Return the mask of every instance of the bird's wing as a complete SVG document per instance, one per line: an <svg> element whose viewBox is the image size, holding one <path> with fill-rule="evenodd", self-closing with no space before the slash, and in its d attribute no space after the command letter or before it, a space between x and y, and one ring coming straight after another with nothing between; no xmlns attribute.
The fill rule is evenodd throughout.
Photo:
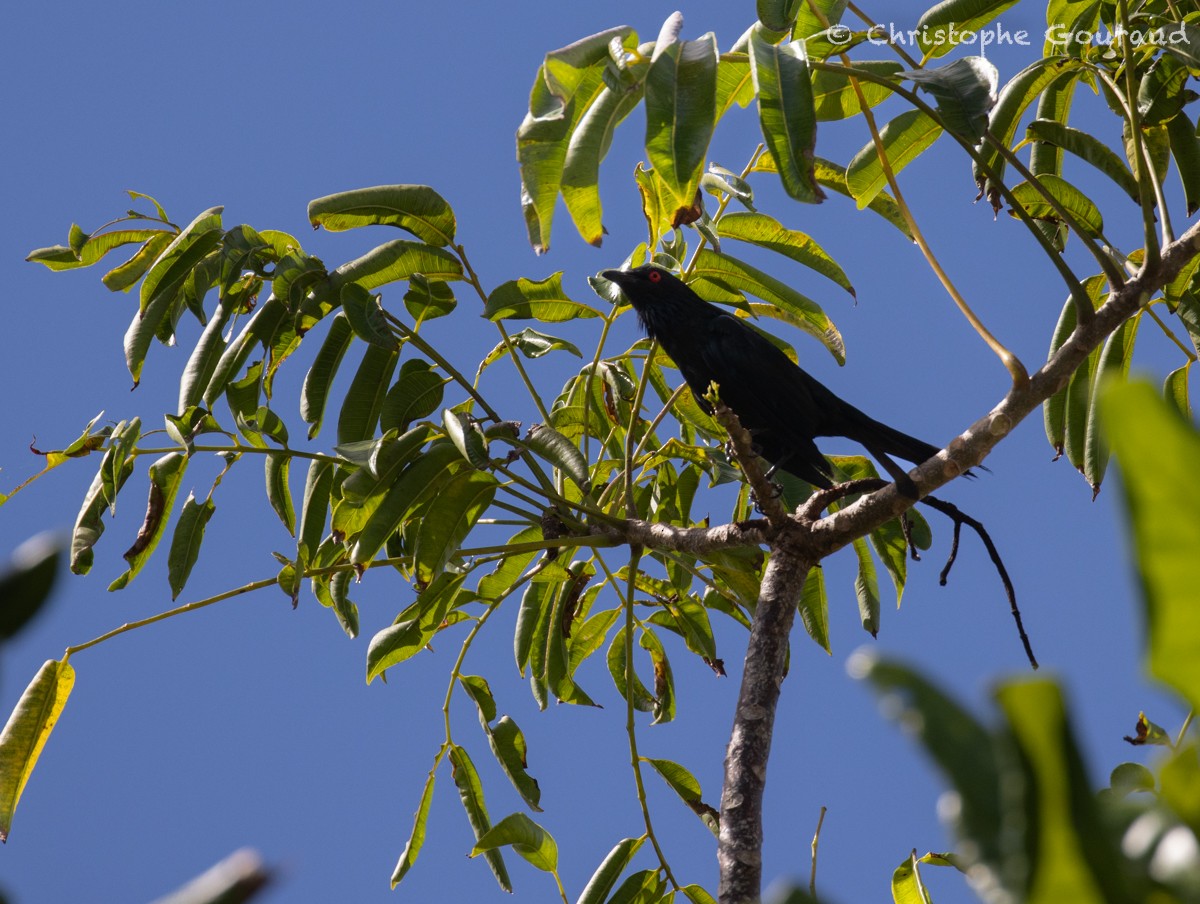
<svg viewBox="0 0 1200 904"><path fill-rule="evenodd" d="M731 315L724 314L711 320L701 351L702 359L720 388L720 397L752 434L767 459L813 482L815 474L829 474L829 467L813 441L813 436L828 435L827 424L831 393L802 370L766 338Z"/></svg>
<svg viewBox="0 0 1200 904"><path fill-rule="evenodd" d="M807 427L819 427L819 393L814 393L812 383L823 389L765 337L733 316L725 314L712 320L701 352L703 360L719 384L721 398L744 420L760 423L776 421L783 418L800 420ZM820 435L814 430L804 429L809 436Z"/></svg>

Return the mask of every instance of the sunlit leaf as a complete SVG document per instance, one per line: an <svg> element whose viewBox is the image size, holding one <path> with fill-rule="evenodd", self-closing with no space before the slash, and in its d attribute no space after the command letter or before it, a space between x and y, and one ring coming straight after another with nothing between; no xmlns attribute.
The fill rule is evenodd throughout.
<svg viewBox="0 0 1200 904"><path fill-rule="evenodd" d="M65 659L61 661L47 661L21 695L0 736L0 842L6 841L10 832L14 813L33 769L67 701L74 683L74 669Z"/></svg>
<svg viewBox="0 0 1200 904"><path fill-rule="evenodd" d="M879 134L889 169L894 176L924 152L942 133L942 127L921 110L910 110L900 114L883 126ZM846 182L852 196L856 199L859 209L866 207L888 184L887 175L875 144L872 139L852 159L847 169Z"/></svg>
<svg viewBox="0 0 1200 904"><path fill-rule="evenodd" d="M539 869L549 872L555 872L558 864L557 846L550 834L522 813L513 813L494 825L479 837L471 852L471 857L509 844L520 856Z"/></svg>
<svg viewBox="0 0 1200 904"><path fill-rule="evenodd" d="M182 591L197 559L204 537L207 524L215 511L215 505L210 496L198 503L193 493L189 495L183 506L176 526L168 556L168 577L172 592L172 600L176 599Z"/></svg>
<svg viewBox="0 0 1200 904"><path fill-rule="evenodd" d="M477 842L482 839L491 827L481 782L477 771L466 750L456 745L451 745L449 754L454 782L459 792L462 803ZM498 850L490 849L483 853L502 890L511 893L512 887L504 862Z"/></svg>
<svg viewBox="0 0 1200 904"><path fill-rule="evenodd" d="M501 284L489 296L482 315L492 320L509 319L536 319L543 322L558 322L583 317L599 317L601 313L592 307L569 298L562 286L562 272L558 271L540 282L523 278Z"/></svg>
<svg viewBox="0 0 1200 904"><path fill-rule="evenodd" d="M803 41L795 41L780 45L769 43L756 30L750 37L750 60L759 107L759 119L766 144L772 155L783 186L791 197L803 202L818 202L825 198L813 172L813 152L816 136L816 117L809 65Z"/></svg>
<svg viewBox="0 0 1200 904"><path fill-rule="evenodd" d="M313 226L321 226L333 232L370 225L388 225L405 229L429 244L443 246L454 242L456 224L453 211L443 197L427 185L400 185L378 186L343 192L316 199L308 205L308 217Z"/></svg>
<svg viewBox="0 0 1200 904"><path fill-rule="evenodd" d="M645 82L645 100L647 123L645 144L650 163L663 179L673 198L672 221L678 225L693 204L716 119L716 81L718 54L715 37L710 33L696 40L681 41L666 25L656 45Z"/></svg>

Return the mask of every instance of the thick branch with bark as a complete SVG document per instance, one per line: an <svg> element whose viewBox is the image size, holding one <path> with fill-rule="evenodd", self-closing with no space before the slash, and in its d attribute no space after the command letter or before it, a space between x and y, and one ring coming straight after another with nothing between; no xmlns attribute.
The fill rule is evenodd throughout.
<svg viewBox="0 0 1200 904"><path fill-rule="evenodd" d="M1025 383L1013 387L995 407L949 443L948 458L954 465L947 467L947 455L939 455L909 473L922 497L932 492L969 468L980 465L992 448L1016 428L1021 421L1064 386L1088 355L1178 273L1180 269L1200 252L1200 220L1164 249L1157 267L1145 268L1116 291L1088 323L1080 325L1054 356ZM898 492L892 484L812 524L812 538L823 558L896 517L914 503Z"/></svg>
<svg viewBox="0 0 1200 904"><path fill-rule="evenodd" d="M790 631L796 611L796 603L810 569L817 561L803 543L803 531L789 529L779 536L766 567L748 645L731 738L727 750L722 797L718 857L720 871L719 898L722 904L749 904L760 900L762 865L762 802L777 703L784 675Z"/></svg>

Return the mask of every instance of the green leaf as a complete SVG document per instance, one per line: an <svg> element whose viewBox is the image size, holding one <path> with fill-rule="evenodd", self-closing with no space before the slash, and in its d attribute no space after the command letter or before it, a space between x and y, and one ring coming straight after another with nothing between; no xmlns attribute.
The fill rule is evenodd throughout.
<svg viewBox="0 0 1200 904"><path fill-rule="evenodd" d="M516 442L563 472L582 490L587 491L589 484L587 462L578 446L561 433L548 425L536 424L531 426L526 436Z"/></svg>
<svg viewBox="0 0 1200 904"><path fill-rule="evenodd" d="M447 409L443 411L443 425L447 436L466 460L476 469L485 469L490 463L487 439L477 420L469 415Z"/></svg>
<svg viewBox="0 0 1200 904"><path fill-rule="evenodd" d="M379 295L374 295L357 283L348 283L341 288L341 300L344 312L354 334L364 341L388 350L399 349L399 342L391 330L381 307Z"/></svg>
<svg viewBox="0 0 1200 904"><path fill-rule="evenodd" d="M766 248L798 262L828 278L851 294L855 294L854 290L842 268L807 234L786 228L773 218L763 214L751 212L731 212L723 216L718 222L719 235L723 238L730 238Z"/></svg>
<svg viewBox="0 0 1200 904"><path fill-rule="evenodd" d="M646 629L640 634L639 643L650 655L654 673L654 685L653 724L667 723L675 718L675 698L673 676L669 661L662 643L653 631Z"/></svg>
<svg viewBox="0 0 1200 904"><path fill-rule="evenodd" d="M462 462L462 457L452 443L443 441L432 444L426 451L404 469L371 514L355 540L351 555L351 561L357 565L364 564L372 559L401 525L410 518L417 505L426 497L438 491L449 478L453 468ZM338 516L340 509L334 509L334 528L339 528ZM352 533L347 539L353 539Z"/></svg>
<svg viewBox="0 0 1200 904"><path fill-rule="evenodd" d="M1183 40L1175 39L1170 39L1166 42L1165 49L1173 54L1192 68L1200 67L1200 28L1196 27L1193 17L1188 16L1191 21L1181 23L1158 20L1158 24L1165 27L1170 36L1182 35Z"/></svg>
<svg viewBox="0 0 1200 904"><path fill-rule="evenodd" d="M895 904L931 904L931 897L928 889L920 877L918 869L918 861L915 851L894 870L891 882L891 891Z"/></svg>
<svg viewBox="0 0 1200 904"><path fill-rule="evenodd" d="M510 781L529 807L535 811L540 811L540 789L536 780L527 772L526 747L525 737L515 722L505 714L493 727L488 724L495 716L495 707L484 679L473 676L461 676L460 679L476 701L480 712L480 720L487 735L493 754ZM467 683L469 678L483 683L483 689L488 693L477 695Z"/></svg>
<svg viewBox="0 0 1200 904"><path fill-rule="evenodd" d="M140 431L140 419L136 418L127 423L123 421L114 432L112 445L106 452L99 469L86 493L73 529L71 547L71 572L85 575L91 568L94 558L93 547L105 530L102 519L105 510L115 504L117 494L133 471L135 458L125 446L123 439L127 437L130 444L135 444Z"/></svg>
<svg viewBox="0 0 1200 904"><path fill-rule="evenodd" d="M925 12L916 25L920 50L927 57L941 57L964 41L971 44L975 43L975 38L982 29L985 37L995 37L982 27L1016 4L1017 0L944 0Z"/></svg>
<svg viewBox="0 0 1200 904"><path fill-rule="evenodd" d="M716 900L702 887L697 885L691 885L683 886L680 890L692 904L717 904ZM787 904L803 904L803 902L794 900L794 894L786 898ZM809 2L816 2L816 0L809 0Z"/></svg>
<svg viewBox="0 0 1200 904"><path fill-rule="evenodd" d="M806 5L802 0L757 0L756 6L757 18L765 28L773 32L782 32L789 31L795 21L798 11Z"/></svg>
<svg viewBox="0 0 1200 904"><path fill-rule="evenodd" d="M642 760L652 766L655 770L690 809L697 814L710 830L717 834L719 817L717 811L709 805L703 802L699 783L691 772L679 764L669 760L647 758L643 757Z"/></svg>
<svg viewBox="0 0 1200 904"><path fill-rule="evenodd" d="M297 562L302 568L306 567L322 542L329 513L330 502L334 478L334 464L328 461L312 460L308 468L302 500L300 524L297 536L298 541Z"/></svg>
<svg viewBox="0 0 1200 904"><path fill-rule="evenodd" d="M27 625L34 616L42 610L54 587L64 548L62 541L48 533L40 533L21 543L13 552L6 567L0 571L0 643L12 637Z"/></svg>
<svg viewBox="0 0 1200 904"><path fill-rule="evenodd" d="M124 263L105 273L101 279L104 285L111 291L127 291L141 279L174 238L175 233L162 231L156 234L142 245L140 249Z"/></svg>
<svg viewBox="0 0 1200 904"><path fill-rule="evenodd" d="M1187 215L1192 216L1200 207L1200 139L1197 135L1192 122L1186 115L1181 113L1166 123L1171 152L1177 168L1184 191Z"/></svg>
<svg viewBox="0 0 1200 904"><path fill-rule="evenodd" d="M480 781L478 774L467 752L457 745L451 745L449 752L453 778L477 842L484 836L491 827ZM512 893L511 882L499 851L492 849L483 853L502 890Z"/></svg>
<svg viewBox="0 0 1200 904"><path fill-rule="evenodd" d="M140 313L144 319L149 310L157 301L174 299L188 274L220 241L222 234L221 219L222 207L214 207L201 213L172 240L150 269L143 281L140 293Z"/></svg>
<svg viewBox="0 0 1200 904"><path fill-rule="evenodd" d="M998 69L984 57L970 56L941 67L905 71L899 76L913 81L935 98L944 127L972 144L979 143L988 127L990 111L997 102Z"/></svg>
<svg viewBox="0 0 1200 904"><path fill-rule="evenodd" d="M1137 98L1137 106L1143 125L1158 125L1176 117L1190 98L1184 90L1189 74L1188 69L1173 56L1163 55L1157 58L1140 81Z"/></svg>
<svg viewBox="0 0 1200 904"><path fill-rule="evenodd" d="M1144 595L1149 672L1178 692L1193 707L1200 708L1200 612L1194 604L1194 590L1200 577L1195 551L1200 545L1200 489L1193 477L1200 464L1200 439L1193 428L1160 398L1148 383L1135 382L1111 385L1103 394L1101 407L1109 443L1120 463L1126 509Z"/></svg>
<svg viewBox="0 0 1200 904"><path fill-rule="evenodd" d="M919 156L942 134L942 126L921 110L910 110L896 116L880 130L880 137L890 170L894 176ZM854 157L847 168L846 180L850 193L855 199L860 210L865 207L887 186L887 177L873 141L869 141Z"/></svg>
<svg viewBox="0 0 1200 904"><path fill-rule="evenodd" d="M609 149L616 126L625 119L642 98L642 90L639 86L631 90L615 91L607 87L603 88L588 109L571 135L565 155L561 180L561 192L568 211L582 238L591 245L600 247L605 231L602 220L602 207L598 184L600 163Z"/></svg>
<svg viewBox="0 0 1200 904"><path fill-rule="evenodd" d="M773 277L731 256L702 248L695 257L692 272L695 277L713 280L733 289L747 292L795 316L797 325L821 341L840 363L844 363L845 351L842 337L830 319L816 303Z"/></svg>
<svg viewBox="0 0 1200 904"><path fill-rule="evenodd" d="M830 655L828 601L825 585L823 568L813 567L808 574L798 604L798 608L802 623L810 637Z"/></svg>
<svg viewBox="0 0 1200 904"><path fill-rule="evenodd" d="M492 474L468 469L452 477L439 491L428 513L420 522L415 549L415 565L418 581L425 582L432 581L444 568L478 520L490 505L498 484Z"/></svg>
<svg viewBox="0 0 1200 904"><path fill-rule="evenodd" d="M524 592L518 612L514 636L514 655L519 673L524 678L525 667L531 663L531 654L539 620L546 611L544 600L547 590L547 585L543 583L531 583Z"/></svg>
<svg viewBox="0 0 1200 904"><path fill-rule="evenodd" d="M1136 201L1139 196L1137 183L1129 169L1118 155L1108 147L1090 134L1053 121L1038 119L1028 124L1026 132L1028 138L1054 145L1063 149L1085 161L1107 176L1124 192Z"/></svg>
<svg viewBox="0 0 1200 904"><path fill-rule="evenodd" d="M123 555L130 567L109 585L109 591L122 589L136 576L155 549L164 531L187 466L188 458L184 453L175 452L162 456L150 466L149 471L151 482L148 505L143 524L133 544Z"/></svg>
<svg viewBox="0 0 1200 904"><path fill-rule="evenodd" d="M814 176L822 186L847 197L852 197L846 183L846 168L838 164L820 157L814 157ZM866 206L899 230L911 241L911 233L894 198L886 192L881 192ZM776 172L776 167L773 157L768 153L763 153L759 158L752 172Z"/></svg>
<svg viewBox="0 0 1200 904"><path fill-rule="evenodd" d="M1001 774L992 737L986 729L956 701L903 663L860 651L854 654L847 667L854 677L868 680L877 694L888 701L887 713L898 724L911 727L917 738L958 795L961 804L949 821L958 849L964 852L968 865L979 869L983 879L994 869L1001 855L1002 813ZM993 874L991 878L999 885L1000 879Z"/></svg>
<svg viewBox="0 0 1200 904"><path fill-rule="evenodd" d="M1146 791L1151 792L1155 791L1157 784L1153 773L1145 766L1139 763L1126 762L1117 765L1110 774L1110 788L1120 796L1125 796L1133 792Z"/></svg>
<svg viewBox="0 0 1200 904"><path fill-rule="evenodd" d="M236 338L230 342L221 356L203 396L204 405L210 408L236 377L254 349L256 342L266 346L279 327L288 311L284 303L277 297L271 295L255 312Z"/></svg>
<svg viewBox="0 0 1200 904"><path fill-rule="evenodd" d="M207 524L215 511L215 505L210 496L201 502L196 501L194 494L190 493L182 509L173 537L168 559L168 577L172 592L172 600L176 599L182 591L197 559L204 537Z"/></svg>
<svg viewBox="0 0 1200 904"><path fill-rule="evenodd" d="M436 411L443 401L445 381L426 361L419 359L409 359L402 364L395 384L389 389L383 401L380 413L380 427L385 432L394 429L403 431L408 429L412 422L426 417Z"/></svg>
<svg viewBox="0 0 1200 904"><path fill-rule="evenodd" d="M714 35L710 33L695 41L678 41L678 28L672 16L664 26L654 50L645 82L645 102L647 118L645 145L650 164L663 179L672 196L672 222L677 226L693 205L716 120L716 79L719 56Z"/></svg>
<svg viewBox="0 0 1200 904"><path fill-rule="evenodd" d="M880 599L875 565L866 540L859 538L852 543L858 560L858 569L855 581L855 589L862 626L873 636L877 636L880 624Z"/></svg>
<svg viewBox="0 0 1200 904"><path fill-rule="evenodd" d="M1026 796L1027 832L1031 870L1026 900L1034 904L1045 904L1066 900L1087 904L1121 900L1133 900L1120 867L1120 855L1112 846L1097 807L1095 797L1071 730L1061 692L1052 682L1040 680L1008 683L997 691L996 697L1009 722L1022 769Z"/></svg>
<svg viewBox="0 0 1200 904"><path fill-rule="evenodd" d="M1061 177L1046 173L1039 176L1039 181L1046 190L1073 218L1087 236L1095 238L1102 237L1103 220L1099 209L1088 197ZM1013 200L1024 208L1032 218L1054 223L1065 222L1030 182L1023 182L1012 189Z"/></svg>
<svg viewBox="0 0 1200 904"><path fill-rule="evenodd" d="M1110 381L1123 382L1127 377L1141 316L1135 316L1125 322L1107 338L1102 349L1094 378L1094 386L1089 402L1084 452L1084 475L1093 489L1093 495L1098 493L1105 473L1109 457L1109 450L1100 422L1099 400L1103 389Z"/></svg>
<svg viewBox="0 0 1200 904"><path fill-rule="evenodd" d="M562 270L538 282L523 278L501 284L489 296L482 315L490 320L513 319L534 319L544 322L558 322L579 318L600 317L600 312L591 306L575 301L567 296L562 286Z"/></svg>
<svg viewBox="0 0 1200 904"><path fill-rule="evenodd" d="M1076 379L1081 381L1080 388L1090 392L1090 365L1084 365L1072 378L1072 382L1049 398L1043 405L1043 416L1046 435L1058 457L1065 451L1067 439L1067 427L1071 389ZM1052 337L1047 359L1052 358L1063 344L1074 332L1076 325L1076 311L1075 300L1069 296L1062 309ZM1101 300L1107 297L1106 284L1102 276L1086 279L1083 285L1089 296L1088 303L1098 307ZM1074 419L1076 412L1070 412Z"/></svg>
<svg viewBox="0 0 1200 904"><path fill-rule="evenodd" d="M301 417L310 425L307 438L312 439L320 432L329 391L341 361L353 338L353 331L344 312L338 312L331 322L324 340L304 380L300 403Z"/></svg>
<svg viewBox="0 0 1200 904"><path fill-rule="evenodd" d="M1081 65L1080 60L1057 58L1035 62L1021 71L1004 86L989 117L989 130L996 142L1011 146L1018 126L1027 107L1052 85L1062 79L1073 79L1078 75ZM996 211L1000 208L999 191L993 180L1003 181L1007 164L1000 152L989 142L982 147L981 154L982 163L976 161L973 165L974 180Z"/></svg>
<svg viewBox="0 0 1200 904"><path fill-rule="evenodd" d="M419 593L416 600L399 616L394 624L376 633L370 641L367 656L367 684L387 669L414 656L423 649L437 632L458 595L465 578L464 574L443 573Z"/></svg>
<svg viewBox="0 0 1200 904"><path fill-rule="evenodd" d="M811 80L813 97L814 115L818 121L841 120L859 115L862 111L860 100L849 75L838 72L819 71L812 73ZM876 106L893 94L891 89L872 81L856 79L859 90L868 107ZM903 67L896 61L855 61L853 69L866 71L878 76L897 76Z"/></svg>
<svg viewBox="0 0 1200 904"><path fill-rule="evenodd" d="M378 246L362 256L342 265L329 275L329 288L337 295L346 284L353 282L369 290L388 283L410 279L413 274L421 274L430 280L449 281L463 278L462 263L450 252L431 245L396 239Z"/></svg>
<svg viewBox="0 0 1200 904"><path fill-rule="evenodd" d="M65 659L61 661L47 661L24 691L0 735L0 842L6 841L10 832L14 813L24 789L48 738L64 708L74 683L74 669Z"/></svg>
<svg viewBox="0 0 1200 904"><path fill-rule="evenodd" d="M470 854L473 857L505 845L511 845L513 850L538 869L553 873L557 870L558 859L557 846L550 834L522 813L513 813L494 825L479 837Z"/></svg>
<svg viewBox="0 0 1200 904"><path fill-rule="evenodd" d="M617 843L593 874L577 900L576 904L604 904L612 888L621 874L628 866L645 840L645 836L637 838L626 838Z"/></svg>
<svg viewBox="0 0 1200 904"><path fill-rule="evenodd" d="M308 218L314 227L322 226L331 231L340 231L370 225L389 225L407 230L428 244L440 246L450 245L454 242L456 225L454 213L444 198L429 186L401 184L371 187L343 192L316 199L308 205Z"/></svg>
<svg viewBox="0 0 1200 904"><path fill-rule="evenodd" d="M394 889L416 862L425 841L428 817L432 802L435 784L436 768L429 773L425 783L418 808L414 815L413 829L391 877L391 888Z"/></svg>
<svg viewBox="0 0 1200 904"><path fill-rule="evenodd" d="M295 515L289 482L290 465L292 458L291 454L284 452L266 454L264 458L266 487L269 502L289 533L295 536Z"/></svg>
<svg viewBox="0 0 1200 904"><path fill-rule="evenodd" d="M231 294L222 298L190 355L181 380L177 412L181 415L190 408L200 404L226 347L223 334L230 317L239 309L245 299L238 295Z"/></svg>
<svg viewBox="0 0 1200 904"><path fill-rule="evenodd" d="M1171 405L1184 417L1190 419L1192 412L1189 396L1188 377L1192 361L1189 362L1173 371L1165 379L1163 392L1165 400Z"/></svg>
<svg viewBox="0 0 1200 904"><path fill-rule="evenodd" d="M1185 822L1194 834L1200 834L1200 760L1197 756L1197 750L1194 744L1188 744L1175 751L1160 768L1161 799L1169 807Z"/></svg>
<svg viewBox="0 0 1200 904"><path fill-rule="evenodd" d="M587 46L597 57L587 65L573 71L580 77L571 79L570 88L558 78L570 69L563 66L551 67L549 54L545 65L539 68L530 97L529 111L517 131L517 155L521 176L521 201L529 239L536 253L541 254L548 250L551 224L558 197L569 140L576 126L598 93L604 89L603 78L604 62L608 55L608 42L598 47L593 41L597 34L571 47ZM602 33L609 36L629 34L628 28Z"/></svg>
<svg viewBox="0 0 1200 904"><path fill-rule="evenodd" d="M639 711L648 712L654 709L656 702L635 671L627 669L626 642L626 628L622 627L616 634L610 644L607 654L607 665L617 691L625 699L632 697L633 706ZM628 680L632 676L632 683Z"/></svg>
<svg viewBox="0 0 1200 904"><path fill-rule="evenodd" d="M368 345L343 402L338 421L338 443L343 444L370 439L375 433L384 399L399 356L398 350L385 348L375 345Z"/></svg>
<svg viewBox="0 0 1200 904"><path fill-rule="evenodd" d="M666 883L665 878L660 877L659 869L646 869L630 875L621 884L608 900L607 904L658 904L662 901Z"/></svg>
<svg viewBox="0 0 1200 904"><path fill-rule="evenodd" d="M790 196L802 202L817 203L825 197L814 176L813 157L816 135L816 116L808 60L803 42L799 40L777 46L763 39L757 27L750 37L750 59L755 88L758 98L760 123L766 144L775 162L782 184Z"/></svg>
<svg viewBox="0 0 1200 904"><path fill-rule="evenodd" d="M580 350L572 343L564 339L539 332L531 327L528 327L508 337L508 342L500 342L480 363L477 375L493 363L509 354L510 347L520 351L527 358L539 358L555 350L563 350L582 358Z"/></svg>
<svg viewBox="0 0 1200 904"><path fill-rule="evenodd" d="M423 274L415 273L409 277L409 286L404 296L403 301L406 309L412 317L418 321L435 319L452 313L456 306L456 300L450 286L444 282L427 279Z"/></svg>
<svg viewBox="0 0 1200 904"><path fill-rule="evenodd" d="M839 23L847 6L847 0L804 0L795 5L796 15L792 30L792 39L804 39L824 30L827 25L832 26ZM768 2L778 2L778 0L768 0Z"/></svg>

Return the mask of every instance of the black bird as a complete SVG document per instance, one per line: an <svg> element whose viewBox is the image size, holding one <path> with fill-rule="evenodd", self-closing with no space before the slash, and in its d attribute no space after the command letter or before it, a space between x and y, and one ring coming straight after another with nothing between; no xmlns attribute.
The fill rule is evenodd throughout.
<svg viewBox="0 0 1200 904"><path fill-rule="evenodd" d="M619 286L631 303L647 336L657 341L680 370L700 406L710 413L711 407L703 398L711 382L718 383L720 399L737 415L743 427L749 431L764 460L818 487L832 486L833 469L814 443L814 437L843 436L861 444L897 478L904 479L902 471L886 456L892 455L919 464L940 452L938 448L875 420L840 398L790 360L784 352L738 318L701 299L692 289L668 271L651 264L628 270L606 270L600 275Z"/></svg>

